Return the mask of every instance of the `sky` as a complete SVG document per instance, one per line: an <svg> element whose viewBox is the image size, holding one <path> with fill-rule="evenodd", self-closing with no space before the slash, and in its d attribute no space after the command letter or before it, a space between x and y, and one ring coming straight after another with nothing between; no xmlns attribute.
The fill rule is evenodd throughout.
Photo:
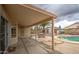
<svg viewBox="0 0 79 59"><path fill-rule="evenodd" d="M35 4L34 6L41 8L50 12L56 15L57 17L55 23L56 28L57 27L61 26L63 28L72 24L76 22L79 22L79 4Z"/></svg>

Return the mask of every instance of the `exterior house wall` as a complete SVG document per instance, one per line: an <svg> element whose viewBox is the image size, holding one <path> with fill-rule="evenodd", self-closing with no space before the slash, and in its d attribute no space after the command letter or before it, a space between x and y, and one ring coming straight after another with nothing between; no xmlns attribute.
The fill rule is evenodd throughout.
<svg viewBox="0 0 79 59"><path fill-rule="evenodd" d="M1 4L0 7L0 17L1 15L2 11L1 13L2 9Z"/></svg>
<svg viewBox="0 0 79 59"><path fill-rule="evenodd" d="M18 31L19 29L18 34L19 38L25 38L30 37L31 30L30 26L29 28L24 28L26 27L22 28L19 27Z"/></svg>
<svg viewBox="0 0 79 59"><path fill-rule="evenodd" d="M24 38L24 28L19 27L18 30L18 37L20 38Z"/></svg>
<svg viewBox="0 0 79 59"><path fill-rule="evenodd" d="M78 34L79 36L79 28L73 28L71 29L64 29L64 33L67 34Z"/></svg>
<svg viewBox="0 0 79 59"><path fill-rule="evenodd" d="M12 37L11 29L13 26L10 22L8 25L8 46L10 46L17 43L18 41L18 25L15 25L16 29L16 37Z"/></svg>
<svg viewBox="0 0 79 59"><path fill-rule="evenodd" d="M64 33L66 34L79 35L79 22L77 22L73 24L64 28Z"/></svg>
<svg viewBox="0 0 79 59"><path fill-rule="evenodd" d="M30 37L31 30L30 26L29 28L25 28L24 33L24 37Z"/></svg>
<svg viewBox="0 0 79 59"><path fill-rule="evenodd" d="M18 25L16 25L16 37L14 38L11 37L11 27L13 26L11 22L7 20L9 20L9 16L8 18L7 13L5 13L5 11L2 7L2 11L0 13L2 12L2 15L5 19L6 20L8 21L8 46L10 46L18 42Z"/></svg>

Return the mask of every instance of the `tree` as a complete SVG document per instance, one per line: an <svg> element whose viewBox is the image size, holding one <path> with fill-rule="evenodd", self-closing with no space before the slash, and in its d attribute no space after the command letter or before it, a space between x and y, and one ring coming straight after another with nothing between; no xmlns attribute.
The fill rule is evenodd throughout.
<svg viewBox="0 0 79 59"><path fill-rule="evenodd" d="M45 27L49 24L48 20L47 22L44 22L39 25L42 26L43 30L42 28L42 31L45 36Z"/></svg>

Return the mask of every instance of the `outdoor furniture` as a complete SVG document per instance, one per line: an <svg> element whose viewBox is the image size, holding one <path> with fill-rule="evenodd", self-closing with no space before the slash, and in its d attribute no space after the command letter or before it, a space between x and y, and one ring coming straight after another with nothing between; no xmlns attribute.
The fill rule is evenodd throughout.
<svg viewBox="0 0 79 59"><path fill-rule="evenodd" d="M41 33L39 34L38 35L39 38L44 38L46 36L42 33Z"/></svg>

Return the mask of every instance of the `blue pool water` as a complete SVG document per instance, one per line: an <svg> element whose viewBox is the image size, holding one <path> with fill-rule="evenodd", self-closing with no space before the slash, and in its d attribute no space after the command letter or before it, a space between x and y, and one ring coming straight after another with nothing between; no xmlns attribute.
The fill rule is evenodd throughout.
<svg viewBox="0 0 79 59"><path fill-rule="evenodd" d="M64 38L65 40L74 41L79 42L79 36L70 36L68 37L61 37Z"/></svg>

